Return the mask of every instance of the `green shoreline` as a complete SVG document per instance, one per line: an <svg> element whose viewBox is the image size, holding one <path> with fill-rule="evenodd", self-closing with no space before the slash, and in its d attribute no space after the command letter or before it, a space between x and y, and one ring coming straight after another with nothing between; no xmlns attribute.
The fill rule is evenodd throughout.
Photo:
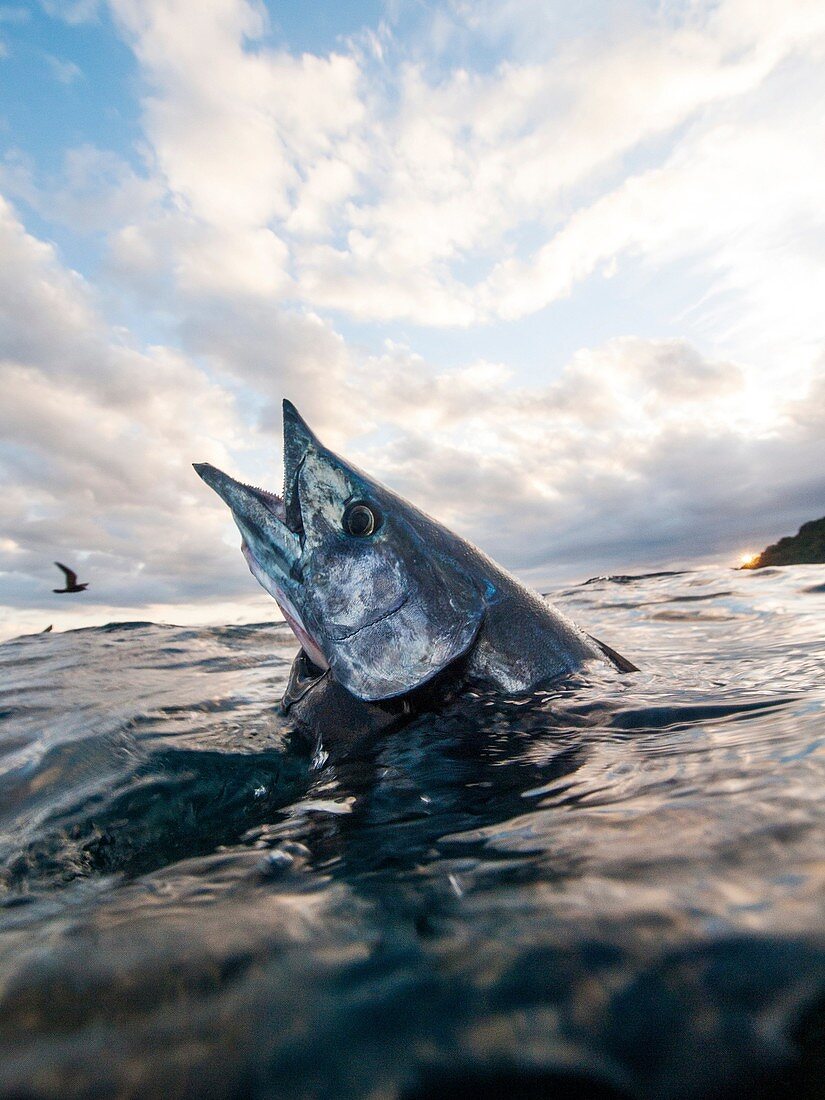
<svg viewBox="0 0 825 1100"><path fill-rule="evenodd" d="M769 546L748 563L741 565L742 569L756 569L772 566L781 566L799 564L825 564L825 517L803 524L796 535L784 537Z"/></svg>

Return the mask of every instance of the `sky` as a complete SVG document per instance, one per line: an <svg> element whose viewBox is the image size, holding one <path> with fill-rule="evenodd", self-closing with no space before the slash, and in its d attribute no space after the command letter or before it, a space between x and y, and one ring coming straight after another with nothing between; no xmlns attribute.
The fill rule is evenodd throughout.
<svg viewBox="0 0 825 1100"><path fill-rule="evenodd" d="M30 0L0 7L0 636L126 619L234 623L276 617L276 607L248 574L229 513L190 468L202 460L277 491L282 481L280 401L289 396L324 441L539 587L611 573L736 560L825 512L825 5L819 0L441 0L365 0L349 4L230 0ZM81 597L57 597L55 559L71 564L91 586Z"/></svg>

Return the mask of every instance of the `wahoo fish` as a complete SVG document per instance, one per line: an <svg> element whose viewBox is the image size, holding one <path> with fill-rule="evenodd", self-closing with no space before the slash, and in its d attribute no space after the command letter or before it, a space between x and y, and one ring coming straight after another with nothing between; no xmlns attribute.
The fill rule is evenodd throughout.
<svg viewBox="0 0 825 1100"><path fill-rule="evenodd" d="M351 738L361 723L368 730L385 728L469 684L508 695L529 693L560 681L592 662L608 663L626 672L636 667L607 646L588 635L484 553L325 447L288 400L283 400L284 482L283 496L244 484L209 464L194 464L195 471L228 505L242 537L241 550L254 577L273 596L301 645L281 707L316 735L330 737L346 725Z"/></svg>

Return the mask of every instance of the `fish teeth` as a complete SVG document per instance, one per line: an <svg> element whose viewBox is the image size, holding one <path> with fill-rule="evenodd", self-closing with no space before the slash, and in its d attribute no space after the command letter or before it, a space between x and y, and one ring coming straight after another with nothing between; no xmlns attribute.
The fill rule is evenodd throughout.
<svg viewBox="0 0 825 1100"><path fill-rule="evenodd" d="M265 502L276 517L283 522L285 513L284 504L283 499L273 492L264 488L247 483L241 483L247 489L262 496Z"/></svg>
<svg viewBox="0 0 825 1100"><path fill-rule="evenodd" d="M249 484L245 484L244 487L253 491L261 494L275 501L282 503L282 497L272 491L259 486Z"/></svg>

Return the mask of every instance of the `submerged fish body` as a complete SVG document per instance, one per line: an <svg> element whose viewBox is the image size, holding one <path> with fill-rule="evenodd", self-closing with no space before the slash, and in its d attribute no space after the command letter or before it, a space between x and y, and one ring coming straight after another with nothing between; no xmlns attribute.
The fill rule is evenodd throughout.
<svg viewBox="0 0 825 1100"><path fill-rule="evenodd" d="M632 665L592 638L479 550L329 450L319 441L289 401L283 401L285 486L283 496L239 482L209 464L196 464L196 472L228 504L242 536L242 550L252 574L275 599L301 644L283 704L312 725L324 725L324 715L352 711L353 720L382 728L416 707L471 680L507 694L524 693L564 678L593 660L632 669Z"/></svg>

